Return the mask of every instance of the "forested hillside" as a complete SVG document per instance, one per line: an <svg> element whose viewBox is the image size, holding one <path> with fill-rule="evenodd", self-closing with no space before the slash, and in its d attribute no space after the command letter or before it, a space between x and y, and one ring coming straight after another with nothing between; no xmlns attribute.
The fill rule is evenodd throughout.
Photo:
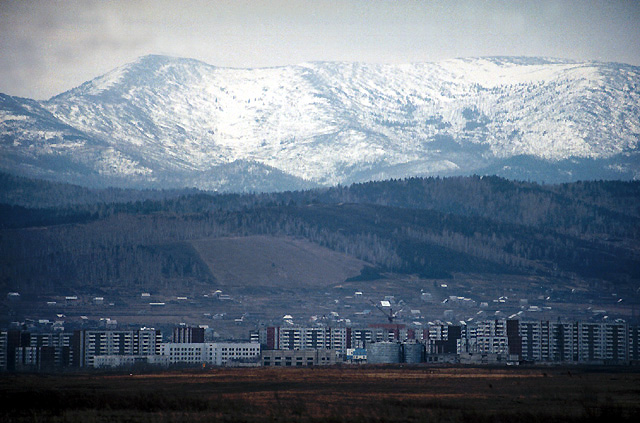
<svg viewBox="0 0 640 423"><path fill-rule="evenodd" d="M165 190L142 190L117 188L93 189L70 184L25 178L0 172L0 204L9 204L32 208L61 207L66 207L80 204L133 202L147 199L154 200L159 200L193 194L200 192L195 189Z"/></svg>
<svg viewBox="0 0 640 423"><path fill-rule="evenodd" d="M218 195L201 193L157 200L114 203L60 199L60 203L74 206L26 209L11 205L2 206L0 281L3 289L25 292L59 292L72 288L90 292L108 287L121 289L158 287L176 284L215 284L215 279L196 251L187 241L227 236L260 235L301 238L368 262L375 271L367 270L367 278L385 272L413 274L431 278L448 278L454 273L536 274L565 278L575 277L632 289L640 280L640 182L583 182L560 185L545 185L510 181L495 177L458 177L396 180L309 191L247 195Z"/></svg>

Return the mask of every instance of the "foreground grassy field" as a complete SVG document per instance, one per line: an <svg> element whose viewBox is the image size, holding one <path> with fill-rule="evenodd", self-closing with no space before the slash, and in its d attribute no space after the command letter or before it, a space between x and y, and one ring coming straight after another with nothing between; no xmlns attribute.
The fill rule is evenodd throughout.
<svg viewBox="0 0 640 423"><path fill-rule="evenodd" d="M0 422L13 422L165 422L245 421L250 422L461 422L515 422L532 421L557 422L590 421L640 421L640 368L490 368L374 367L347 367L292 369L212 369L147 373L90 373L59 375L26 374L0 376Z"/></svg>

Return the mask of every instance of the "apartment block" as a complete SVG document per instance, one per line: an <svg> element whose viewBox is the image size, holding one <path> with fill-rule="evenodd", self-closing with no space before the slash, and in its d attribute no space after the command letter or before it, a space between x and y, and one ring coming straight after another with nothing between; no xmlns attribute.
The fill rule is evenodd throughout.
<svg viewBox="0 0 640 423"><path fill-rule="evenodd" d="M159 354L162 337L161 333L152 328L142 328L139 330L126 330L122 331L114 330L87 330L75 331L73 337L72 345L74 364L77 367L94 367L94 361L96 356L142 356L155 355Z"/></svg>
<svg viewBox="0 0 640 423"><path fill-rule="evenodd" d="M462 337L462 327L443 323L435 323L437 324L432 324L423 332L426 332L426 337L423 342L424 342L428 354L456 354L460 353L463 345L461 341Z"/></svg>
<svg viewBox="0 0 640 423"><path fill-rule="evenodd" d="M629 335L629 326L623 322L564 322L533 321L529 322L520 322L520 333L522 340L522 360L536 362L571 362L594 363L624 363L630 360L630 352L633 344Z"/></svg>
<svg viewBox="0 0 640 423"><path fill-rule="evenodd" d="M18 330L0 331L0 369L5 370L31 371L48 370L69 366L73 357L70 349L72 334L63 332L45 333L33 333Z"/></svg>
<svg viewBox="0 0 640 423"><path fill-rule="evenodd" d="M161 345L160 352L160 356L168 358L168 364L186 364L190 365L205 364L223 366L233 361L253 361L258 360L261 351L260 344L249 342L218 342L214 343L165 343Z"/></svg>
<svg viewBox="0 0 640 423"><path fill-rule="evenodd" d="M205 343L204 336L205 332L204 328L196 327L189 327L181 326L173 329L172 337L173 343Z"/></svg>
<svg viewBox="0 0 640 423"><path fill-rule="evenodd" d="M7 364L8 342L8 331L0 331L0 371L7 371Z"/></svg>
<svg viewBox="0 0 640 423"><path fill-rule="evenodd" d="M640 364L640 325L636 324L628 326L628 341L629 349L628 353L630 362L636 364Z"/></svg>
<svg viewBox="0 0 640 423"><path fill-rule="evenodd" d="M340 327L336 328L326 327L268 327L261 330L259 338L261 343L268 349L298 350L307 349L333 349L338 351L342 354L346 353L346 349L350 347L351 335L351 328Z"/></svg>

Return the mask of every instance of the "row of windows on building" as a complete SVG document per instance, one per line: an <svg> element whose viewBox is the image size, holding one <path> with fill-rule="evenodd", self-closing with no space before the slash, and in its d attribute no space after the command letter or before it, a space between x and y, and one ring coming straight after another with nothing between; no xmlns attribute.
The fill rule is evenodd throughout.
<svg viewBox="0 0 640 423"><path fill-rule="evenodd" d="M230 343L163 343L161 332L151 328L143 328L139 330L128 331L106 330L84 330L71 333L60 332L50 333L32 333L16 330L0 331L0 370L45 370L69 367L90 367L113 366L144 362L164 365L181 363L190 364L208 363L214 365L225 365L231 361L257 361L260 354L260 344L250 342ZM193 339L189 337L180 339Z"/></svg>
<svg viewBox="0 0 640 423"><path fill-rule="evenodd" d="M486 354L511 355L522 361L539 362L636 362L640 360L640 325L623 322L577 322L527 321L496 319L467 324L433 323L423 330L415 330L402 325L380 325L364 328L270 327L259 330L258 339L265 349L280 349L297 350L323 348L336 350L341 354L352 348L365 348L372 343L416 341L423 344L427 354Z"/></svg>
<svg viewBox="0 0 640 423"><path fill-rule="evenodd" d="M176 364L180 363L189 364L199 364L203 363L221 366L226 365L231 361L244 361L248 362L257 360L260 355L260 344L248 342L236 343L226 343L212 342L210 343L166 343L161 345L159 355L167 358L167 364Z"/></svg>
<svg viewBox="0 0 640 423"><path fill-rule="evenodd" d="M345 357L348 349L365 348L373 344L387 342L413 342L422 344L426 354L492 354L512 357L520 361L543 362L627 363L640 361L640 325L623 322L566 322L499 320L490 320L468 325L435 323L420 331L409 329L401 325L381 325L366 328L292 327L267 327L251 338L260 342L225 343L184 342L193 339L200 341L203 334L198 328L180 328L173 338L182 342L163 343L161 332L151 328L127 331L107 330L84 330L71 333L32 333L15 330L0 331L0 370L43 369L66 367L95 367L107 363L144 361L143 357L156 357L146 361L164 364L188 363L209 363L215 365L226 365L233 361L255 361L263 350L262 364L273 365L277 362L287 363L287 359L278 360L265 351L331 350L340 357ZM291 363L307 362L309 356L291 356ZM320 364L325 361L320 357L313 363ZM265 363L264 352L269 357Z"/></svg>

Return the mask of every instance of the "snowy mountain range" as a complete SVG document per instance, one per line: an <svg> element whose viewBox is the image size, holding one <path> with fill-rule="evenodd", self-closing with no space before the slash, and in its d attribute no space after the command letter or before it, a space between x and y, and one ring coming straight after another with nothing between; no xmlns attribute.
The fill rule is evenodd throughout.
<svg viewBox="0 0 640 423"><path fill-rule="evenodd" d="M19 175L63 181L88 186L158 187L162 188L189 187L227 191L275 191L409 176L495 174L511 178L554 182L584 179L640 179L640 67L615 63L581 62L542 58L494 57L399 65L323 62L262 69L219 68L196 60L148 55L48 100L38 101L0 94L0 170Z"/></svg>

